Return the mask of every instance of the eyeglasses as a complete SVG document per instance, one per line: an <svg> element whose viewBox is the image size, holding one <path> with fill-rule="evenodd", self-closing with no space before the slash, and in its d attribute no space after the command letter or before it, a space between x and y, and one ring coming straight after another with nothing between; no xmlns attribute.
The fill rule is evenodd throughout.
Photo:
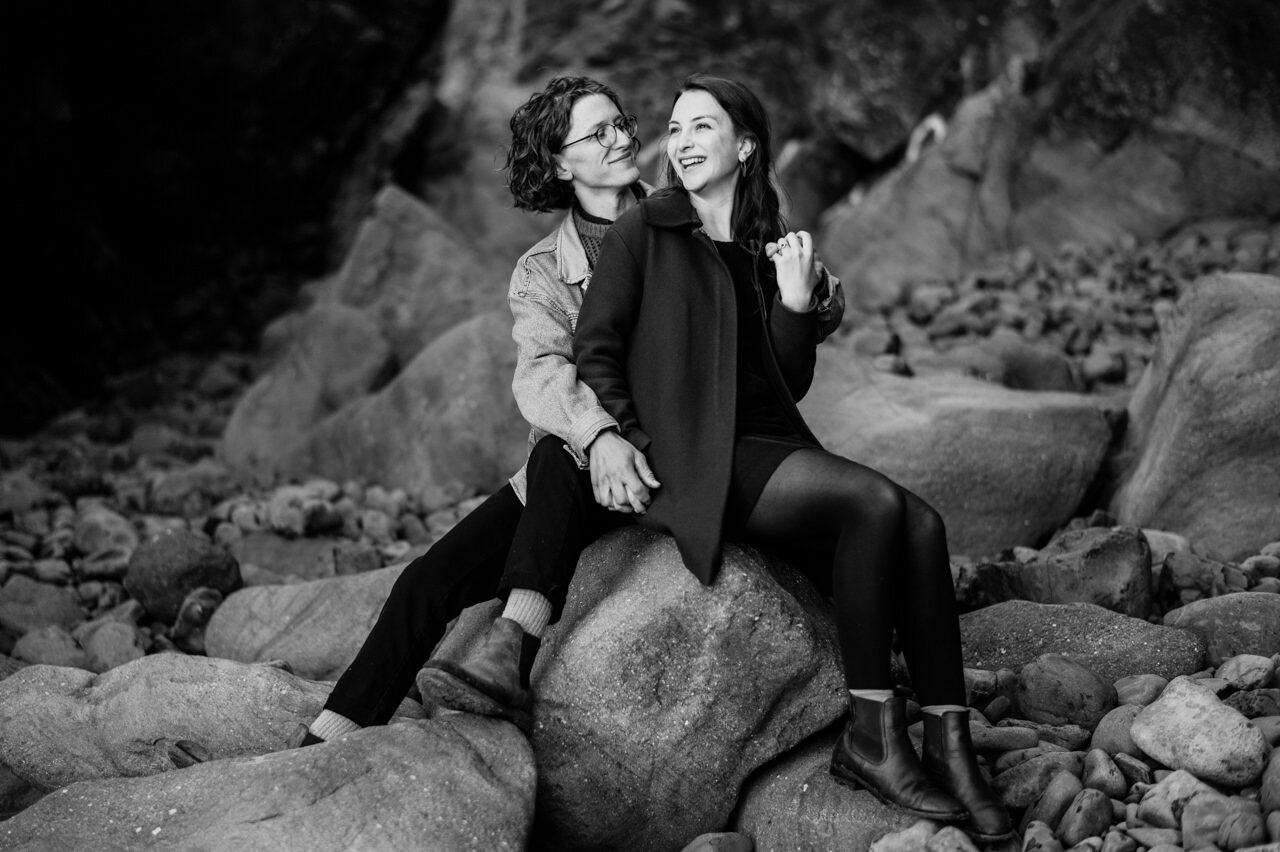
<svg viewBox="0 0 1280 852"><path fill-rule="evenodd" d="M561 150L574 144L594 138L601 146L607 149L616 144L618 131L625 132L629 138L635 139L638 128L638 119L634 114L620 117L612 123L602 126L591 134L561 145Z"/></svg>

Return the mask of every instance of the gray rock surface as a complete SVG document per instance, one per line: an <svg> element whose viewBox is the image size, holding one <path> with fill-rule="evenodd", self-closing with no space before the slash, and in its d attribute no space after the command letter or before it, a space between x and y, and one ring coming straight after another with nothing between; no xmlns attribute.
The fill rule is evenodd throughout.
<svg viewBox="0 0 1280 852"><path fill-rule="evenodd" d="M1019 668L1044 653L1067 653L1109 682L1130 675L1153 673L1168 678L1196 671L1204 666L1204 647L1200 639L1188 631L1172 629L1116 613L1091 604L1040 604L1023 601L1007 601L960 616L965 665L977 668Z"/></svg>
<svg viewBox="0 0 1280 852"><path fill-rule="evenodd" d="M336 680L355 657L404 565L400 564L362 574L325 579L290 585L247 587L229 596L214 614L206 629L205 644L207 655L245 662L258 662L277 659L286 661L299 676L324 680Z"/></svg>
<svg viewBox="0 0 1280 852"><path fill-rule="evenodd" d="M1280 595L1258 592L1239 592L1196 601L1165 614L1163 624L1192 632L1204 642L1208 664L1215 666L1232 657L1241 654L1274 655L1280 648Z"/></svg>
<svg viewBox="0 0 1280 852"><path fill-rule="evenodd" d="M800 405L807 422L829 451L869 464L929 501L945 519L951 552L975 557L1013 546L1034 544L1067 522L1079 504L1111 441L1111 432L1098 401L1080 394L1016 392L974 379L942 375L908 379L871 370L837 345L820 346L815 384Z"/></svg>
<svg viewBox="0 0 1280 852"><path fill-rule="evenodd" d="M849 788L835 781L828 771L832 751L839 734L837 729L813 738L755 773L744 787L732 828L753 837L757 849L805 849L816 848L867 849L883 835L904 830L919 819L899 809L884 805L868 792Z"/></svg>
<svg viewBox="0 0 1280 852"><path fill-rule="evenodd" d="M170 653L151 655L97 675L84 670L40 665L27 667L0 682L0 762L40 789L50 790L79 780L164 773L199 759L262 754L284 748L299 725L317 716L331 685L303 679L276 667ZM400 712L421 715L421 708L407 701Z"/></svg>
<svg viewBox="0 0 1280 852"><path fill-rule="evenodd" d="M770 566L756 552L729 546L715 585L705 588L683 567L672 539L633 527L608 535L584 552L562 619L548 635L534 673L535 697L533 742L539 769L537 837L561 850L612 848L663 850L678 847L696 835L723 827L734 807L740 786L753 771L844 715L847 702L829 609L803 578L780 566Z"/></svg>
<svg viewBox="0 0 1280 852"><path fill-rule="evenodd" d="M152 617L167 624L175 619L186 596L197 588L212 588L225 595L233 592L243 585L238 563L225 548L194 532L184 529L167 529L143 542L133 553L124 583L126 589L146 610Z"/></svg>
<svg viewBox="0 0 1280 852"><path fill-rule="evenodd" d="M532 819L536 773L528 743L513 725L485 718L458 714L437 720L399 723L356 732L331 743L248 758L222 759L146 778L118 778L79 782L48 796L0 826L0 846L11 850L177 848L232 852L254 849L303 849L332 852L356 849L392 852L408 849L450 852L524 849Z"/></svg>
<svg viewBox="0 0 1280 852"><path fill-rule="evenodd" d="M1204 555L1232 561L1256 553L1280 527L1280 423L1273 413L1280 408L1280 277L1225 273L1200 279L1180 298L1171 324L1160 338L1155 355L1129 403L1130 423L1122 449L1134 459L1110 505L1122 523L1156 527L1186 535Z"/></svg>
<svg viewBox="0 0 1280 852"><path fill-rule="evenodd" d="M1044 654L1021 668L1016 701L1022 715L1031 721L1055 725L1076 725L1091 731L1116 704L1116 692L1113 686L1085 665L1066 655L1058 654Z"/></svg>

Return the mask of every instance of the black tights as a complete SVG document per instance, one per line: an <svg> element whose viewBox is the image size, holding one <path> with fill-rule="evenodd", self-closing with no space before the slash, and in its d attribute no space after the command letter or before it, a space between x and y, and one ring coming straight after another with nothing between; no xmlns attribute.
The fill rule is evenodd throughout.
<svg viewBox="0 0 1280 852"><path fill-rule="evenodd" d="M831 564L831 586L847 687L854 688L891 688L890 658L895 627L914 687L922 704L964 704L964 688L960 635L943 520L926 502L883 475L863 465L815 448L793 451L772 474L744 525L747 540L812 553L816 542L823 542Z"/></svg>

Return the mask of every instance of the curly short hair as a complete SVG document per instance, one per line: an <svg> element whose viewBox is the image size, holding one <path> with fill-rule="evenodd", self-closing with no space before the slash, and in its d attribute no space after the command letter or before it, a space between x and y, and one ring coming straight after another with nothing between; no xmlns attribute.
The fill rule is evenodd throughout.
<svg viewBox="0 0 1280 852"><path fill-rule="evenodd" d="M508 173L508 185L517 208L538 212L570 208L575 194L570 183L557 178L554 158L571 126L571 110L580 98L593 94L607 95L622 112L617 94L606 85L590 78L574 76L560 76L551 80L543 91L535 93L515 111L510 120L512 138L505 167Z"/></svg>

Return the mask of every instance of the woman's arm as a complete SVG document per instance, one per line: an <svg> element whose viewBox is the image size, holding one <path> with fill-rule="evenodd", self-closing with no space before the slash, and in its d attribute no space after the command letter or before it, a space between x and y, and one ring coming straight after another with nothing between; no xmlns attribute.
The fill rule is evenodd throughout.
<svg viewBox="0 0 1280 852"><path fill-rule="evenodd" d="M556 291L568 287L533 259L526 257L517 265L511 279L507 300L514 319L512 335L517 347L517 361L512 386L517 405L527 421L536 428L564 439L581 465L588 464L588 448L601 432L617 426L588 386L580 380L572 359L573 330L564 306L569 297Z"/></svg>
<svg viewBox="0 0 1280 852"><path fill-rule="evenodd" d="M616 421L621 435L642 452L648 449L650 438L640 427L630 390L626 368L630 337L638 318L643 290L642 272L629 247L614 227L606 233L590 286L584 298L573 343L573 353L579 376L594 392L606 410Z"/></svg>

